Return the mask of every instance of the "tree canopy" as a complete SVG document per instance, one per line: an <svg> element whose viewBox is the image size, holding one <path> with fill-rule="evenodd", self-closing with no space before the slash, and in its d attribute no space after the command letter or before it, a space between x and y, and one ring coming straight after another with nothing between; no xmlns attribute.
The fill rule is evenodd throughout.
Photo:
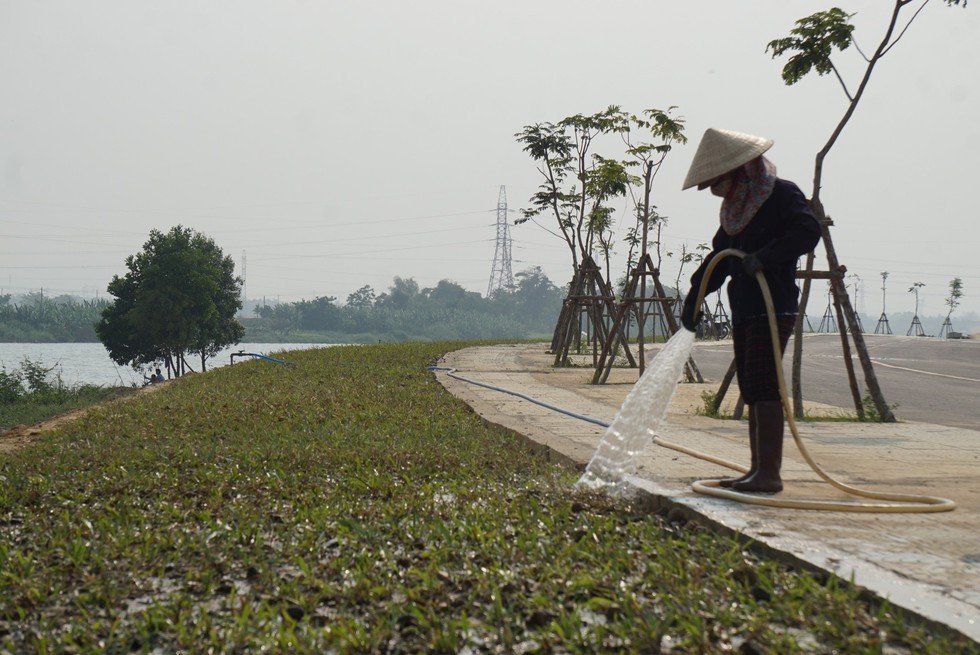
<svg viewBox="0 0 980 655"><path fill-rule="evenodd" d="M321 342L368 343L376 341L435 340L516 339L540 338L551 332L562 305L566 290L556 287L540 268L535 266L514 275L515 284L486 298L448 279L440 280L435 286L422 288L414 278L395 276L387 291L378 293L368 284L348 296L346 305L340 306L330 297L271 306L262 305L255 308L256 318L243 318L250 340L262 341L279 340Z"/></svg>
<svg viewBox="0 0 980 655"><path fill-rule="evenodd" d="M206 360L228 346L239 342L244 335L244 328L234 317L240 306L241 279L234 275L234 262L208 237L179 225L166 234L153 230L140 253L126 257L128 272L124 277L114 276L107 289L115 299L102 313L96 332L114 362L135 367L155 362L166 362L177 373L184 371L186 354L197 354L204 370Z"/></svg>
<svg viewBox="0 0 980 655"><path fill-rule="evenodd" d="M951 316L952 312L958 307L963 296L963 290L962 279L959 277L954 277L949 284L949 294L944 302L949 307L949 311L947 317Z"/></svg>
<svg viewBox="0 0 980 655"><path fill-rule="evenodd" d="M648 222L651 216L650 189L653 178L674 143L685 143L683 120L670 115L676 108L644 110L639 117L611 104L606 110L590 115L578 114L564 118L556 124L550 122L527 125L515 137L536 164L544 181L530 199L531 209L522 209L522 217L515 222L521 224L545 215L552 215L572 257L572 268L576 269L580 261L599 252L605 256L608 268L615 211L611 202L633 193L637 219L642 228L632 230L634 241L641 242L645 253ZM620 142L613 152L617 156L609 157L596 152L601 140L610 136L617 137ZM633 192L640 188L640 198ZM606 148L616 144L602 143Z"/></svg>

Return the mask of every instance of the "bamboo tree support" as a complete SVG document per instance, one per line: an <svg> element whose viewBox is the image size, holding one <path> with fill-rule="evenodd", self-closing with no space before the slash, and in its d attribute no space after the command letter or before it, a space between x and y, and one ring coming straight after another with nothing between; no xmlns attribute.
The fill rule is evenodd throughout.
<svg viewBox="0 0 980 655"><path fill-rule="evenodd" d="M639 366L642 374L645 366L644 347L645 325L646 313L643 308L645 297L637 298L637 287L641 287L641 296L645 295L645 276L652 275L656 281L659 273L652 264L649 255L645 255L637 266L632 269L622 298L615 308L610 334L615 334L619 329L628 327L628 320L637 303L641 308L637 315L638 333L637 337ZM601 344L601 350L595 365L596 371L593 378L593 384L604 383L608 376L608 368L610 369L618 351L618 344L612 341ZM653 338L656 334L656 324L653 328ZM659 297L663 295L657 291L658 299L667 300ZM659 281L655 287L659 289ZM663 314L668 314L669 308Z"/></svg>
<svg viewBox="0 0 980 655"><path fill-rule="evenodd" d="M800 319L801 325L804 321L806 325L806 331L810 333L814 333L815 331L810 321L808 316L805 312L801 312L800 317L801 315L801 321Z"/></svg>
<svg viewBox="0 0 980 655"><path fill-rule="evenodd" d="M563 302L553 334L549 352L553 354L558 352L560 348L567 330L567 323L572 320L572 315L574 312L574 306L570 299L572 295L579 293L581 286L580 282L581 274L581 270L577 267L568 286L569 292Z"/></svg>
<svg viewBox="0 0 980 655"><path fill-rule="evenodd" d="M807 255L805 268L797 273L798 278L803 277L803 286L799 303L799 311L794 329L794 345L791 365L792 373L792 389L794 412L794 418L803 419L802 378L802 343L803 323L805 319L810 333L814 332L812 326L808 321L806 310L811 285L815 255L812 251Z"/></svg>
<svg viewBox="0 0 980 655"><path fill-rule="evenodd" d="M719 291L716 304L711 316L711 329L710 336L714 339L723 339L731 337L731 321L726 309L722 303L720 290Z"/></svg>
<svg viewBox="0 0 980 655"><path fill-rule="evenodd" d="M576 269L569 286L569 292L563 302L562 308L553 334L550 352L554 354L561 352L569 329L575 329L575 337L574 342L576 346L580 345L580 329L582 320L581 316L583 307L577 299L587 294L585 288L588 284L581 266Z"/></svg>
<svg viewBox="0 0 980 655"><path fill-rule="evenodd" d="M645 254L637 265L632 271L622 299L615 308L613 323L608 335L615 335L620 333L632 312L638 307L640 319L638 323L639 373L642 377L645 370L644 343L645 319L648 303L660 308L662 317L671 336L679 329L673 313L674 298L668 297L659 279L659 271L653 264L649 254ZM601 352L596 363L592 384L602 384L606 382L613 366L618 343L614 338L609 338L602 346ZM692 356L685 365L685 379L690 382L703 382L703 378ZM645 297L645 277L652 277L655 296ZM656 324L653 325L652 338L656 338ZM641 293L637 295L637 287L641 288ZM631 367L636 367L636 363L630 362Z"/></svg>
<svg viewBox="0 0 980 655"><path fill-rule="evenodd" d="M720 410L721 406L730 386L736 375L736 361L733 359L712 402L711 407L713 414L717 415ZM737 400L733 419L737 420L741 418L744 407L744 403L740 393Z"/></svg>
<svg viewBox="0 0 980 655"><path fill-rule="evenodd" d="M822 333L826 332L828 333L838 331L838 322L836 322L832 308L834 304L832 287L828 287L828 303L825 312L817 329L817 332Z"/></svg>
<svg viewBox="0 0 980 655"><path fill-rule="evenodd" d="M922 337L926 336L922 325L919 318L916 313L913 318L907 333L907 336L913 336Z"/></svg>
<svg viewBox="0 0 980 655"><path fill-rule="evenodd" d="M831 288L834 298L834 304L842 347L843 357L848 377L850 390L855 409L859 420L864 420L864 410L853 364L848 338L848 329L842 314L842 304L837 294L837 288L831 283ZM852 332L860 335L862 330L858 329ZM846 289L845 285L841 284L840 289ZM843 279L843 270L840 278Z"/></svg>
<svg viewBox="0 0 980 655"><path fill-rule="evenodd" d="M875 334L891 335L892 331L889 324L889 320L884 312L883 312L879 318L878 322L875 329Z"/></svg>
<svg viewBox="0 0 980 655"><path fill-rule="evenodd" d="M949 339L949 333L952 332L952 328L951 319L948 314L941 327L938 337L940 339Z"/></svg>
<svg viewBox="0 0 980 655"><path fill-rule="evenodd" d="M863 408L847 342L847 332L851 335L861 366L868 394L882 422L895 422L896 418L885 400L876 376L865 341L843 281L846 268L839 263L830 233L833 220L828 216L820 221L822 229L822 237L828 264L828 271L813 271L814 256L811 252L807 258L806 269L797 275L805 279L795 331L793 361L793 382L794 416L799 419L803 419L802 380L802 322L799 318L805 314L812 279L829 279L835 302L839 307L839 320L843 326L841 333L850 386L859 415L863 417ZM824 215L821 207L817 216Z"/></svg>
<svg viewBox="0 0 980 655"><path fill-rule="evenodd" d="M617 345L623 347L627 359L632 367L636 367L636 361L630 349L628 340L622 327L610 330L607 318L615 315L616 311L615 299L612 290L602 277L601 271L592 258L586 256L577 270L564 303L552 341L552 351L555 355L554 366L565 366L569 364L568 356L573 343L581 339L581 331L583 315L587 323L594 342L597 346L614 340ZM597 362L597 347L592 349L594 366Z"/></svg>

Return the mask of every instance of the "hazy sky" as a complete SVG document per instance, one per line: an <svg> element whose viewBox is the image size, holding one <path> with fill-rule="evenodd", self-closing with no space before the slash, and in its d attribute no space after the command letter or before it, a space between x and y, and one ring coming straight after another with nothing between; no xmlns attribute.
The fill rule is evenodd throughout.
<svg viewBox="0 0 980 655"><path fill-rule="evenodd" d="M835 5L824 1L529 0L305 1L293 0L95 1L0 0L0 289L5 293L102 295L113 274L125 274L124 258L140 250L150 231L182 224L211 236L245 271L248 297L287 301L334 295L341 302L364 284L385 292L395 276L412 277L424 288L446 278L484 294L494 256L497 198L503 184L511 211L523 207L542 179L513 136L524 126L620 105L631 112L677 105L691 142L671 152L655 183L654 202L669 221L665 234L670 250L709 241L717 226L718 200L706 192L679 189L703 130L719 127L769 136L777 142L769 154L781 174L811 195L814 157L846 110L846 99L833 77L811 77L790 88L779 79L782 63L764 52L768 41L787 35L796 19ZM980 311L980 231L976 201L980 175L980 7L957 8L931 0L899 44L878 64L863 102L826 161L822 199L836 223L832 233L840 261L857 277L859 310L876 316L882 310L881 271L889 271L887 311L911 311L910 285L921 281L920 315L940 314L951 278L962 277L965 295L958 312ZM557 285L569 281L571 263L565 243L538 226L512 226L514 272L539 264ZM836 5L855 15L857 43L870 54L884 33L892 2L842 0ZM865 65L853 48L835 58L854 90ZM619 237L624 236L630 210L624 201ZM662 270L668 284L677 272L669 259Z"/></svg>

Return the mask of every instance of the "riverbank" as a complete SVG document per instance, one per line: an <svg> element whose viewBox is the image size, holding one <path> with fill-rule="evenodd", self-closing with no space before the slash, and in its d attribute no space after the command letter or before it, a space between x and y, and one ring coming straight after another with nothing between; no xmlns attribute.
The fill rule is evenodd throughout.
<svg viewBox="0 0 980 655"><path fill-rule="evenodd" d="M293 368L253 361L174 381L154 393L100 406L0 459L0 560L5 582L0 591L0 649L63 652L232 650L394 652L775 652L892 650L919 653L977 652L974 647L908 622L895 608L873 605L843 579L821 578L765 558L692 522L678 521L604 496L571 490L579 471L551 463L509 430L491 425L445 391L427 367L468 343L414 343L309 350L292 353Z"/></svg>
<svg viewBox="0 0 980 655"><path fill-rule="evenodd" d="M25 359L51 369L51 377L58 376L66 386L94 385L106 387L141 387L146 381L144 374L149 375L150 369L140 372L126 366L117 365L112 361L101 343L0 343L0 367L8 372L21 366ZM264 343L245 342L228 347L207 361L208 369L231 365L231 355L240 351L269 355L297 350L331 347L336 344L299 342L295 343ZM187 358L193 369L200 371L199 361Z"/></svg>

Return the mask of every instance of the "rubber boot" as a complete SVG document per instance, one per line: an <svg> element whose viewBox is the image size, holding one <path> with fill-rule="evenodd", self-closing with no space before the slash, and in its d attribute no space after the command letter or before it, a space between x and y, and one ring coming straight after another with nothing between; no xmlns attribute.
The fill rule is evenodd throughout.
<svg viewBox="0 0 980 655"><path fill-rule="evenodd" d="M751 457L750 470L738 478L727 478L719 481L719 486L725 488L731 488L734 482L741 482L755 474L758 468L758 451L756 438L757 430L756 412L754 406L749 405L749 437Z"/></svg>
<svg viewBox="0 0 980 655"><path fill-rule="evenodd" d="M761 401L753 404L753 411L757 413L756 438L758 457L758 467L755 473L745 479L732 483L732 488L738 491L753 492L782 492L783 486L780 474L783 447L784 425L783 407L780 401Z"/></svg>

